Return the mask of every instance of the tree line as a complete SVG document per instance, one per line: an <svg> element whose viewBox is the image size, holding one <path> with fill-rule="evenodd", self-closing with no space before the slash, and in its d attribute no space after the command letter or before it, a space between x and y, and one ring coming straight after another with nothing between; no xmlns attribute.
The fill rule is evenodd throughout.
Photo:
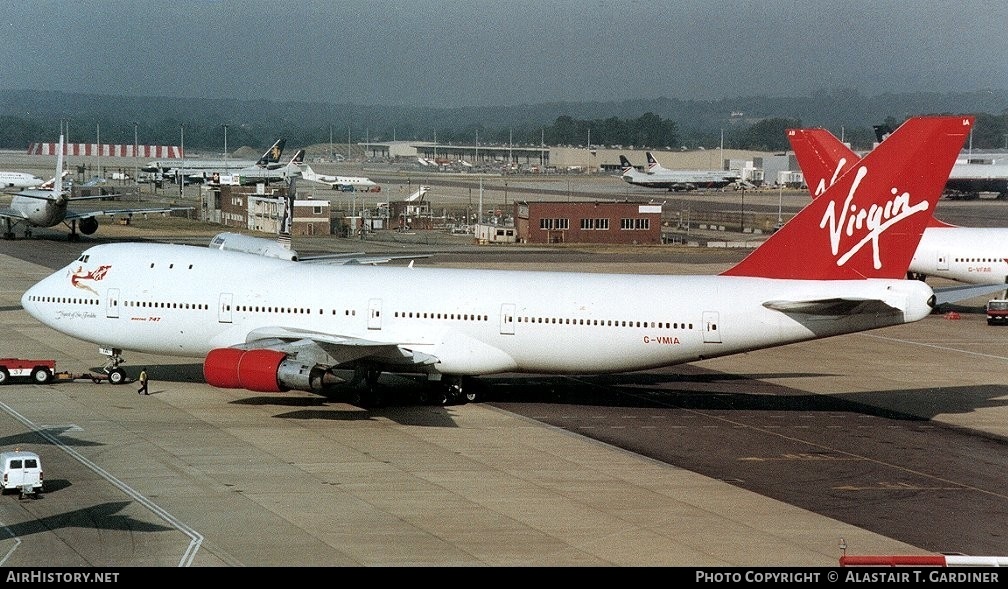
<svg viewBox="0 0 1008 589"><path fill-rule="evenodd" d="M462 145L616 146L668 150L720 147L766 151L786 151L789 147L784 131L790 127L824 126L857 149L869 149L875 140L874 124L894 128L911 115L899 116L882 113L945 114L965 111L977 116L971 143L973 149L1008 149L1008 93L864 97L852 92L824 92L821 96L789 98L749 97L706 102L665 99L611 103L556 103L504 107L434 108L345 105L154 97L113 97L52 92L0 91L0 148L24 149L33 142L55 141L61 129L66 129L68 142L101 143L175 145L184 144L187 151L222 152L226 143L229 153L242 146L263 150L282 136L290 146L379 142L403 140Z"/></svg>

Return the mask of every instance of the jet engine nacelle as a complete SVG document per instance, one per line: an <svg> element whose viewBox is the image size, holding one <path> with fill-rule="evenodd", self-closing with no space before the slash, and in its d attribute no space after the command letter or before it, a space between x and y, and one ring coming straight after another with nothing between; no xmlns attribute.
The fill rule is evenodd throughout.
<svg viewBox="0 0 1008 589"><path fill-rule="evenodd" d="M294 261L298 261L298 253L286 246L280 244L274 240L226 232L215 235L209 243L209 248L248 253L269 257Z"/></svg>
<svg viewBox="0 0 1008 589"><path fill-rule="evenodd" d="M78 229L81 234L88 235L94 234L98 228L98 221L96 217L87 217L79 220L78 223Z"/></svg>
<svg viewBox="0 0 1008 589"><path fill-rule="evenodd" d="M290 390L299 390L320 393L326 384L332 384L338 380L326 367L318 365L310 366L291 358L285 353L277 350L263 349L242 350L235 348L219 348L210 351L204 362L204 376L207 383L218 388L238 388L261 392L282 392Z"/></svg>

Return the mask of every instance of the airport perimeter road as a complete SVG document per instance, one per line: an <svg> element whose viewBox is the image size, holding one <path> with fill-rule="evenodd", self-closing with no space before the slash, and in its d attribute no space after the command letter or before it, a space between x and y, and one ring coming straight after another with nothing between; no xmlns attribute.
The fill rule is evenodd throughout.
<svg viewBox="0 0 1008 589"><path fill-rule="evenodd" d="M1008 554L1001 533L1008 526L1005 484L1008 361L1000 346L1008 331L988 326L966 307L957 321L934 315L919 323L643 373L584 378L494 377L488 402L446 408L404 403L370 411L304 393L264 394L211 388L203 383L200 360L126 354L131 371L146 365L152 376L151 397L138 396L133 386L69 382L6 385L0 392L0 447L21 446L41 453L50 489L40 500L19 501L15 494L0 498L0 566L346 566L677 565L691 566L836 566L843 537L849 554ZM96 370L102 363L95 346L53 333L22 312L19 295L34 282L75 257L85 244L19 239L0 248L0 355L54 357L60 370ZM635 263L614 253L595 260L576 253L599 269ZM701 256L677 270L711 271L726 262ZM559 249L554 256L533 255L537 267L568 268ZM481 263L456 252L451 265ZM527 263L501 254L494 264ZM408 393L410 382L389 381Z"/></svg>

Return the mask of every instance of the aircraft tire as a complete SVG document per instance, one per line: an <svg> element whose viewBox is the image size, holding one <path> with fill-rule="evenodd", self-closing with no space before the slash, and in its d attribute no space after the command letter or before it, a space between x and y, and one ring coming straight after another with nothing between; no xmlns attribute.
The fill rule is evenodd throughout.
<svg viewBox="0 0 1008 589"><path fill-rule="evenodd" d="M124 383L126 379L124 371L118 368L114 369L108 373L110 383L116 385Z"/></svg>

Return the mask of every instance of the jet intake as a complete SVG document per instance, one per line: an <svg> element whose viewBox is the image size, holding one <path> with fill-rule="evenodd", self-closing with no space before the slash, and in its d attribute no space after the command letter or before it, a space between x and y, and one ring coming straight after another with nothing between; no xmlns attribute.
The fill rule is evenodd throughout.
<svg viewBox="0 0 1008 589"><path fill-rule="evenodd" d="M98 228L98 221L96 217L88 217L82 218L78 221L78 229L81 234L88 235L94 234Z"/></svg>

